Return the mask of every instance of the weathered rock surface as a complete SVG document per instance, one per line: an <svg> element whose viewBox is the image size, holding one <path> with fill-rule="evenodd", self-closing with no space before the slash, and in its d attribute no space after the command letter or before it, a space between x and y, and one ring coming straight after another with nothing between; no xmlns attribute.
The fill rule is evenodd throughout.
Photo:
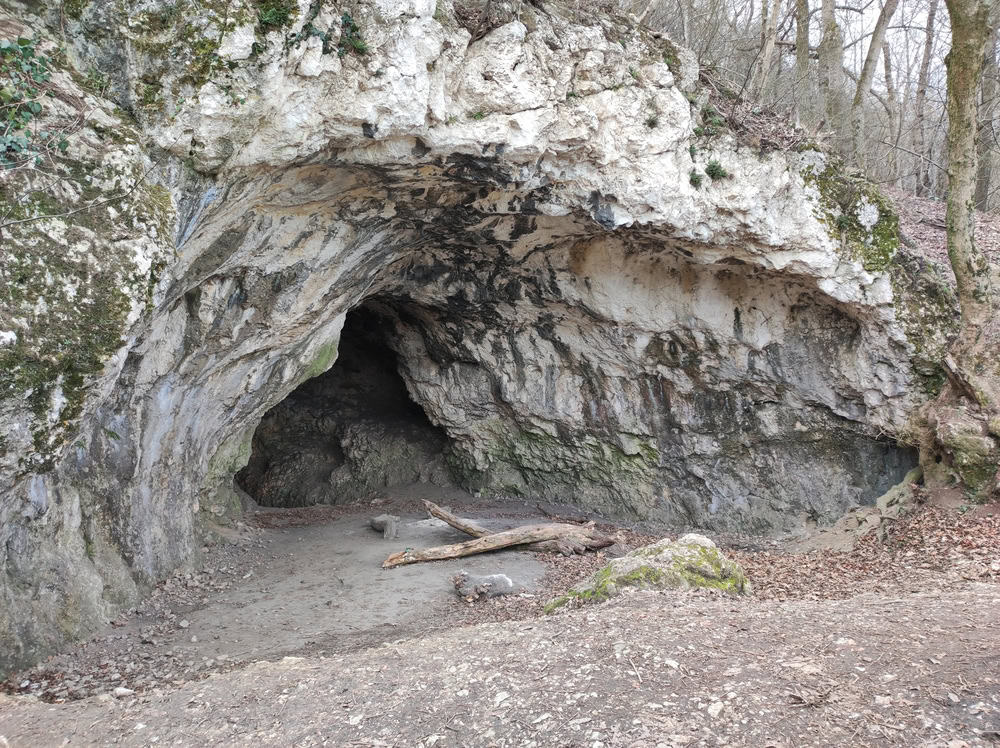
<svg viewBox="0 0 1000 748"><path fill-rule="evenodd" d="M446 442L447 478L485 492L568 501L608 513L722 528L761 530L834 520L848 508L877 498L911 468L916 456L893 443L938 373L927 365L948 333L950 300L942 294L929 307L909 291L928 276L896 253L893 215L877 197L856 186L830 191L835 176L820 153L759 153L730 134L697 138L701 101L691 55L618 19L520 3L468 30L468 3L388 0L357 6L300 2L280 25L265 23L249 3L201 4L181 14L154 0L123 15L111 0L69 2L51 27L67 29L70 57L108 79L108 93L132 115L84 92L82 76L65 73L56 83L63 98L86 101L85 127L71 142L60 183L38 189L59 207L137 183L129 197L90 208L86 221L51 217L4 231L3 280L0 351L13 385L0 390L0 667L27 661L87 628L198 552L198 532L241 511L233 476L249 464L260 419L300 385L334 366L346 313L362 304L397 359L407 392ZM358 417L302 430L335 437L340 453L257 473L262 486L295 483L278 504L359 496L428 459L410 436ZM692 185L710 160L721 162L731 177ZM400 458L386 461L376 445L391 442ZM26 28L5 16L2 29ZM280 411L268 423L292 424Z"/></svg>
<svg viewBox="0 0 1000 748"><path fill-rule="evenodd" d="M461 597L470 602L481 599L487 599L500 596L515 594L524 590L525 586L503 573L475 575L464 570L454 577L453 582L457 594Z"/></svg>
<svg viewBox="0 0 1000 748"><path fill-rule="evenodd" d="M751 584L738 564L727 558L710 539L696 533L688 533L673 541L667 538L635 550L622 557L614 559L588 579L572 587L566 594L551 601L545 608L546 612L553 612L565 606L601 602L616 596L627 588L684 590L694 588L710 589L734 595L751 595Z"/></svg>

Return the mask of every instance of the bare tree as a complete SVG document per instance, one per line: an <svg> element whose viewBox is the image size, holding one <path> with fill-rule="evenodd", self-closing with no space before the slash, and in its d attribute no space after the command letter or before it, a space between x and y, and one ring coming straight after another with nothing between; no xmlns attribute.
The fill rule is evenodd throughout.
<svg viewBox="0 0 1000 748"><path fill-rule="evenodd" d="M769 8L767 0L762 0L762 47L759 64L756 68L750 87L750 96L758 99L766 87L770 75L772 59L776 40L777 28L777 18L780 8L780 0L774 0Z"/></svg>
<svg viewBox="0 0 1000 748"><path fill-rule="evenodd" d="M950 457L951 466L968 488L989 494L996 489L997 476L991 480L983 471L996 472L996 449L985 446L993 443L987 435L1000 417L1000 365L996 354L1000 346L1000 311L988 258L975 241L976 140L978 92L987 43L993 33L989 24L993 0L946 0L952 31L952 45L946 58L948 133L947 247L950 263L955 274L961 313L959 332L943 362L950 381L928 413L929 430L921 446L921 459L930 478L940 480L939 465L935 456L941 452ZM969 464L979 467L978 473L968 469Z"/></svg>
<svg viewBox="0 0 1000 748"><path fill-rule="evenodd" d="M808 0L795 0L796 37L795 48L795 85L801 91L803 95L795 97L795 107L797 124L803 112L808 118L811 114L811 86L809 57L810 13Z"/></svg>
<svg viewBox="0 0 1000 748"><path fill-rule="evenodd" d="M929 81L930 63L932 58L935 35L935 22L938 0L930 0L926 21L926 38L918 78L915 100L914 149L920 158L917 166L916 195L927 196L931 191L930 172L930 160L927 155L929 146L926 130L926 100Z"/></svg>
<svg viewBox="0 0 1000 748"><path fill-rule="evenodd" d="M898 0L886 0L880 12L870 40L866 57L857 84L851 108L852 152L855 162L863 166L863 155L865 151L863 141L864 119L864 102L871 90L878 60L881 53L887 27L898 6Z"/></svg>
<svg viewBox="0 0 1000 748"><path fill-rule="evenodd" d="M988 205L992 178L993 154L997 141L997 135L994 123L996 112L996 99L998 92L998 67L996 46L997 37L996 30L988 42L982 79L978 121L977 150L978 163L976 185L975 202L978 209L984 211L988 209Z"/></svg>
<svg viewBox="0 0 1000 748"><path fill-rule="evenodd" d="M844 88L845 84L844 65L844 37L842 28L837 21L834 0L822 0L821 12L823 32L819 50L819 82L820 92L824 102L827 128L833 130L835 134L842 132L845 116ZM845 151L845 143L842 137L837 137L838 151Z"/></svg>
<svg viewBox="0 0 1000 748"><path fill-rule="evenodd" d="M899 174L897 154L897 149L901 132L901 119L898 93L896 89L893 75L890 52L887 46L883 46L882 52L884 67L889 138L891 144L887 156L887 174L888 180L892 185L897 182Z"/></svg>

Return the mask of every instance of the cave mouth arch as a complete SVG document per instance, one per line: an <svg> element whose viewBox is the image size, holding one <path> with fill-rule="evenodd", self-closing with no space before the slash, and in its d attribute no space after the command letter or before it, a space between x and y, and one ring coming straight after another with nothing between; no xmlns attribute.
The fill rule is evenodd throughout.
<svg viewBox="0 0 1000 748"><path fill-rule="evenodd" d="M282 507L366 501L400 484L427 483L493 497L572 504L603 516L750 533L793 530L807 523L831 524L852 507L872 503L916 464L916 454L883 435L907 383L907 371L886 365L887 351L865 342L873 324L864 314L819 292L808 279L740 263L694 261L684 246L650 243L640 235L584 237L537 230L517 252L492 240L418 248L398 257L377 255L365 266L370 274L347 299L331 288L321 333L280 356L297 388L265 414L251 439L250 460L236 475L236 483L263 506ZM337 344L338 358L328 373L302 383L301 375L328 366L328 343Z"/></svg>
<svg viewBox="0 0 1000 748"><path fill-rule="evenodd" d="M444 431L431 423L423 409L413 400L399 371L398 355L390 344L390 320L372 303L363 302L346 314L335 364L325 372L304 382L264 415L254 434L248 464L234 476L237 484L262 507L291 507L346 503L371 498L381 490L402 484L429 483L443 488L455 485L447 459L450 443Z"/></svg>

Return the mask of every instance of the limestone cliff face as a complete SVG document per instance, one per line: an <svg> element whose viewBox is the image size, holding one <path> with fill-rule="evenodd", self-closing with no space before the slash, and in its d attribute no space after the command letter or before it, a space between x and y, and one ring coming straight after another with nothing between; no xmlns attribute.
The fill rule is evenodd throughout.
<svg viewBox="0 0 1000 748"><path fill-rule="evenodd" d="M85 232L94 273L111 273L122 312L109 322L100 308L66 305L59 319L83 327L99 318L110 325L99 362L81 375L74 410L59 424L59 375L2 392L6 452L0 463L0 667L29 660L133 598L137 589L192 558L201 520L221 521L240 510L232 477L246 465L260 418L301 383L333 366L346 313L363 303L383 327L411 397L448 439L451 476L473 490L568 500L612 514L739 530L785 529L807 519L830 522L850 506L872 500L911 467L914 455L883 438L901 434L929 376L920 366L946 334L947 316L906 302L906 274L894 259L893 218L883 203L857 189L848 200L831 198L829 167L820 153L758 152L715 125L707 130L690 54L629 27L627 20L517 3L482 14L476 4L407 0L199 5L197 10L148 1L123 14L113 0L82 0L65 18L79 67L102 66L112 95L137 121L103 101L115 132L136 132L135 142L104 142L98 163L134 163L147 196L127 204L159 206L160 223L129 224L119 203L93 208L89 234L68 218L39 221L2 246L41 272L54 261L36 248L75 246L66 232ZM32 296L5 299L0 350L20 372L25 345L48 345L39 321L61 283L41 282ZM50 440L41 465L31 436L44 426ZM67 278L86 273L77 265L59 271ZM67 74L62 89L83 95Z"/></svg>

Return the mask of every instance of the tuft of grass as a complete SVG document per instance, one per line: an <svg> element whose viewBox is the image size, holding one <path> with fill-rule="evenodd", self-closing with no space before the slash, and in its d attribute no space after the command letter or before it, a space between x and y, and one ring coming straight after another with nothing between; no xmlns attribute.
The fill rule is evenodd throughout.
<svg viewBox="0 0 1000 748"><path fill-rule="evenodd" d="M714 128L720 128L725 127L726 123L725 120L715 107L709 104L702 108L701 112L703 123L708 126Z"/></svg>
<svg viewBox="0 0 1000 748"><path fill-rule="evenodd" d="M659 123L659 119L658 115L654 113L650 115L646 118L644 122L647 128L652 129L656 128Z"/></svg>
<svg viewBox="0 0 1000 748"><path fill-rule="evenodd" d="M361 35L358 26L350 15L345 12L341 18L342 27L340 40L338 44L338 56L342 57L351 52L361 55L365 55L371 50Z"/></svg>
<svg viewBox="0 0 1000 748"><path fill-rule="evenodd" d="M258 5L258 25L265 32L287 26L291 24L297 11L297 6L287 0L261 0Z"/></svg>
<svg viewBox="0 0 1000 748"><path fill-rule="evenodd" d="M702 185L703 181L703 175L699 173L696 169L692 169L689 173L689 181L692 186L696 189L700 189Z"/></svg>
<svg viewBox="0 0 1000 748"><path fill-rule="evenodd" d="M716 180L728 178L730 175L721 164L718 160L710 160L704 171L711 179Z"/></svg>
<svg viewBox="0 0 1000 748"><path fill-rule="evenodd" d="M480 110L481 111L470 112L468 115L469 118L473 120L481 120L485 118L486 114Z"/></svg>
<svg viewBox="0 0 1000 748"><path fill-rule="evenodd" d="M697 152L697 147L693 144L692 143L689 147L689 153L692 160L694 160L696 156Z"/></svg>

